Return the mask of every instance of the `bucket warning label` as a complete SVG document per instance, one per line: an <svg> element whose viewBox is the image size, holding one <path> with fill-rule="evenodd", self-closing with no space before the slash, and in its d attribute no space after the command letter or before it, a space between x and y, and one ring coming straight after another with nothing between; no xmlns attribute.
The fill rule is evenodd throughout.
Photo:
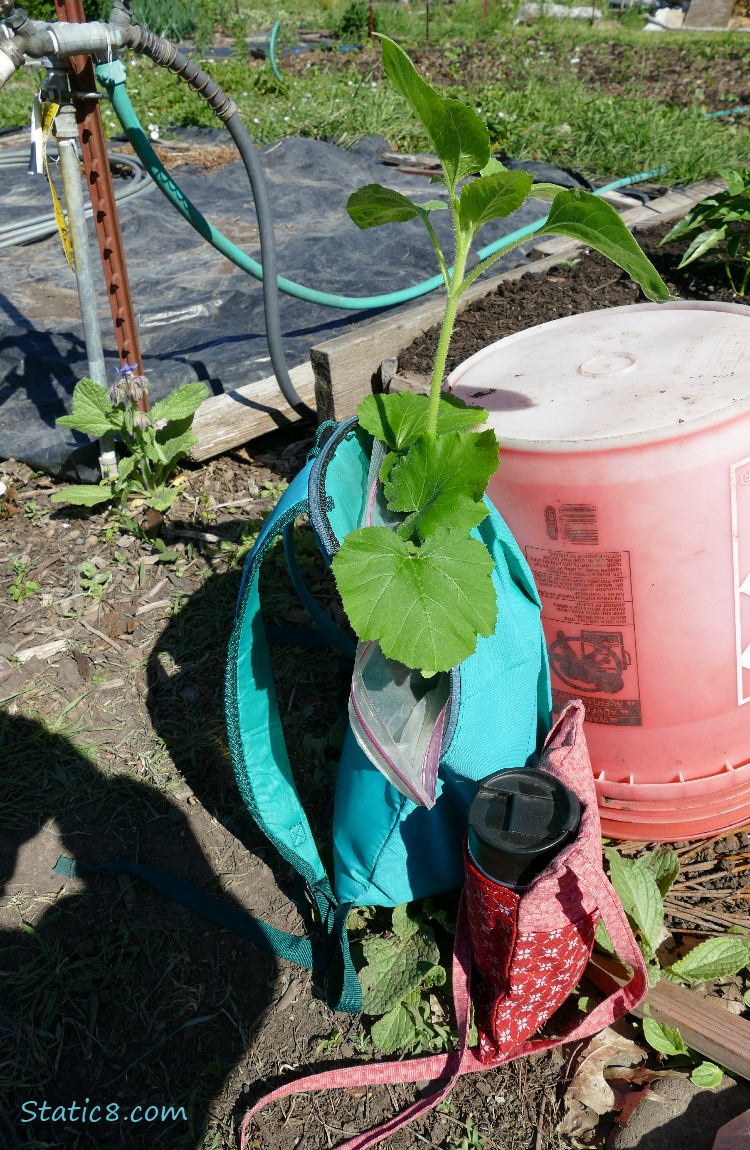
<svg viewBox="0 0 750 1150"><path fill-rule="evenodd" d="M738 705L750 702L750 457L731 466L730 473L735 609L737 648L737 671Z"/></svg>
<svg viewBox="0 0 750 1150"><path fill-rule="evenodd" d="M530 547L526 555L542 599L542 620L547 640L553 692L553 707L558 712L571 698L583 699L587 721L613 725L641 726L642 718L636 659L635 634L629 552L610 552L579 554Z"/></svg>

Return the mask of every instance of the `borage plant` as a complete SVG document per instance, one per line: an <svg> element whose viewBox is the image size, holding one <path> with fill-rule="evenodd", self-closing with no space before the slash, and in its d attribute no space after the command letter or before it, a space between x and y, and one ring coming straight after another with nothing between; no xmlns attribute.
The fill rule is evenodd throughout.
<svg viewBox="0 0 750 1150"><path fill-rule="evenodd" d="M386 453L379 475L388 509L403 516L395 530L382 526L366 526L349 533L332 564L338 588L352 627L361 639L378 641L385 655L429 675L460 663L475 650L478 635L490 636L495 630L498 609L492 579L493 562L476 529L488 513L484 498L489 478L498 466L497 444L492 430L478 430L488 417L484 410L466 405L441 390L449 344L461 295L484 271L523 240L513 240L466 272L470 246L483 225L518 209L532 192L532 175L507 169L490 155L489 130L469 106L438 94L417 72L407 55L392 41L382 36L384 70L421 122L442 165L442 175L435 178L447 187L448 203L433 199L417 203L396 191L372 183L352 194L346 208L360 229L418 218L425 222L448 294L428 397L406 393L368 397L358 408L359 424L385 445ZM550 213L537 234L565 234L599 251L623 268L654 302L670 299L669 290L613 208L592 194L542 183L533 186L533 195L552 201ZM441 209L451 212L454 243L452 268L440 244L430 217Z"/></svg>
<svg viewBox="0 0 750 1150"><path fill-rule="evenodd" d="M51 497L51 501L90 506L109 502L121 511L131 499L137 498L156 511L166 511L180 494L179 488L167 483L175 467L196 441L191 430L194 414L209 393L205 382L192 382L177 388L146 412L139 410L139 400L147 393L148 383L144 376L137 374L137 365L124 364L118 371L118 378L110 389L88 378L80 379L74 388L71 414L57 419L58 424L98 438L114 435L127 453L119 459L116 475L97 484L70 485Z"/></svg>

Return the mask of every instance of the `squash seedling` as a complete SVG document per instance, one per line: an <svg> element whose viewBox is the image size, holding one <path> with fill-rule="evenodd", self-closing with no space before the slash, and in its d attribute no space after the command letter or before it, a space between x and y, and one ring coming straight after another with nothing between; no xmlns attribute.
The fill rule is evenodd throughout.
<svg viewBox="0 0 750 1150"><path fill-rule="evenodd" d="M385 73L421 122L441 163L447 201L433 199L417 202L394 190L372 183L351 194L346 208L360 229L419 218L427 228L446 288L445 309L428 397L404 393L369 397L357 408L360 425L385 445L386 453L379 475L388 508L403 517L394 531L385 526L364 526L348 534L333 562L333 570L349 622L361 640L377 640L386 656L428 674L449 669L474 653L478 637L494 634L498 609L492 578L493 562L481 536L481 524L488 512L484 499L489 478L498 466L497 442L492 430L477 430L488 418L483 409L469 407L441 391L447 353L461 297L476 278L523 240L512 240L467 272L469 249L483 225L518 209L530 194L552 201L549 216L537 234L565 234L599 251L625 270L653 302L669 300L669 290L613 208L592 194L542 183L532 186L531 174L507 170L491 156L488 129L477 114L459 101L439 95L417 72L408 56L394 41L382 36ZM443 209L451 213L454 247L451 267L430 218Z"/></svg>

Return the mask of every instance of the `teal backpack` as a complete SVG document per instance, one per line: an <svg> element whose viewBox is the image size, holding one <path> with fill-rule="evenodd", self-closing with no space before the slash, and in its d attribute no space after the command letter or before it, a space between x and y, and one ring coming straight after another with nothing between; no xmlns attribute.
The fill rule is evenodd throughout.
<svg viewBox="0 0 750 1150"><path fill-rule="evenodd" d="M537 592L526 561L494 506L474 534L483 540L493 558L499 610L495 634L479 640L474 654L450 672L450 693L441 744L437 796L433 807L419 806L399 792L370 761L348 728L337 774L333 823L333 881L325 872L295 785L281 725L259 595L260 565L277 537L282 536L291 579L320 636L352 660L356 647L313 599L301 576L294 550L294 521L307 515L326 564L330 562L344 537L361 524L367 495L372 438L352 420L338 425L324 425L306 466L292 481L262 529L245 567L228 655L225 694L229 746L240 792L255 822L304 881L308 898L320 914L320 944L265 927L265 945L281 956L310 968L327 968L327 1002L333 1009L355 1012L361 1009L361 990L348 950L345 919L353 906L394 906L463 885L463 846L467 812L479 780L495 772L533 763L549 728L551 709L549 675Z"/></svg>

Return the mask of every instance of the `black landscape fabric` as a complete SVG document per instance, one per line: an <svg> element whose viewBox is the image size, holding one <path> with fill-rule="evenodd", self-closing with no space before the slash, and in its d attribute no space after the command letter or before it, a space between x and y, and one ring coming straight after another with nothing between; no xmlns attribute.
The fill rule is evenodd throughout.
<svg viewBox="0 0 750 1150"><path fill-rule="evenodd" d="M155 400L186 381L205 380L214 395L272 375L264 322L262 285L205 243L154 186L152 191L123 202L119 214L146 375ZM405 288L432 277L437 271L433 248L420 221L359 231L344 209L349 194L363 184L379 182L419 199L434 198L440 191L424 176L398 171L380 162L389 145L380 137L370 137L353 150L310 139L290 138L261 149L274 218L280 276L337 295L370 296ZM91 479L94 454L83 448L85 438L55 425L56 418L69 410L74 383L88 371L75 282L56 234L44 240L0 250L0 458L15 458L57 475ZM205 216L248 254L260 260L253 199L243 164L238 160L216 171L182 164L174 168L174 179ZM373 318L374 313L328 308L280 295L280 313L285 353L290 367L308 360L310 348ZM3 165L0 150L0 225L48 212L52 206L45 178ZM114 379L118 361L97 244L91 222L90 243L98 291L100 323L110 379ZM482 229L482 246L544 215L545 204L530 199L517 213ZM443 242L449 244L449 213L437 212L433 217ZM508 267L525 260L531 240L499 264ZM216 141L215 134L196 132L191 142Z"/></svg>

